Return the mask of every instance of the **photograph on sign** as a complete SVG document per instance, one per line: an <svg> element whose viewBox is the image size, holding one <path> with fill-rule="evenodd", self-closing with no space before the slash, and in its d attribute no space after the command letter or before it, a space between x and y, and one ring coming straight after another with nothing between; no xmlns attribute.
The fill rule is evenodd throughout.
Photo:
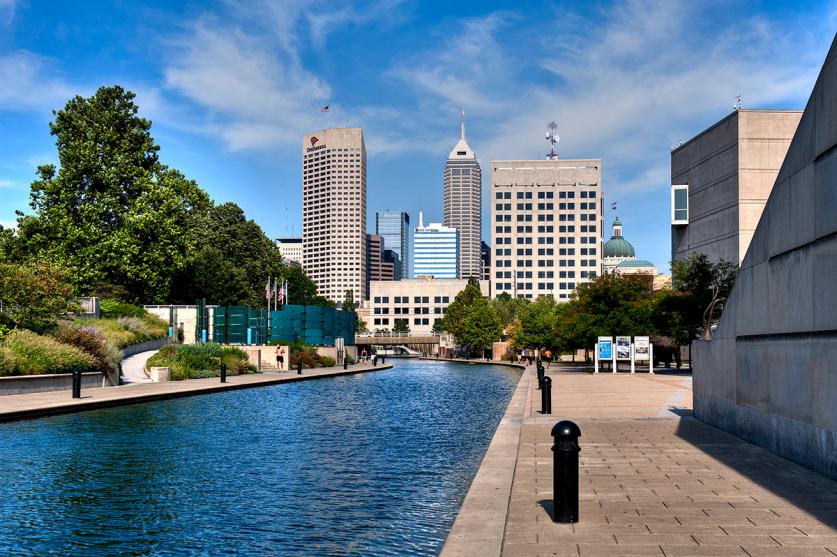
<svg viewBox="0 0 837 557"><path fill-rule="evenodd" d="M629 336L616 336L616 354L617 360L630 360L631 355L630 352L630 348L631 340Z"/></svg>
<svg viewBox="0 0 837 557"><path fill-rule="evenodd" d="M648 336L637 336L634 338L635 356L635 361L648 361L650 356L649 351L650 340Z"/></svg>
<svg viewBox="0 0 837 557"><path fill-rule="evenodd" d="M612 348L612 342L613 342L611 337L598 337L598 360L608 360L612 359L613 355Z"/></svg>

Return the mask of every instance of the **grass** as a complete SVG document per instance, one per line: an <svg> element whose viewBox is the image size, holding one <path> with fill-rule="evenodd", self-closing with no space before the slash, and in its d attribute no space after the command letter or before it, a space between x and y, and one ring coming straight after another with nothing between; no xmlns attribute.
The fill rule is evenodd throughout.
<svg viewBox="0 0 837 557"><path fill-rule="evenodd" d="M48 336L42 336L27 330L15 330L6 337L0 347L0 376L71 373L75 371L85 372L98 370L100 365L93 356L74 346L62 343Z"/></svg>
<svg viewBox="0 0 837 557"><path fill-rule="evenodd" d="M223 347L216 343L208 343L203 345L167 345L149 359L146 365L148 369L152 367L169 367L171 380L180 380L220 376L220 368L222 363L226 363L229 376L256 372L256 367L248 363L246 352L234 347Z"/></svg>

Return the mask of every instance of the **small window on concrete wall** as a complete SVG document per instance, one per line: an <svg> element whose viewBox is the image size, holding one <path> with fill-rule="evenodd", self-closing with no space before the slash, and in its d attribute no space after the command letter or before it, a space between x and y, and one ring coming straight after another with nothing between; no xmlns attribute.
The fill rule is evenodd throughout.
<svg viewBox="0 0 837 557"><path fill-rule="evenodd" d="M689 223L688 196L688 185L672 185L672 225L685 225Z"/></svg>

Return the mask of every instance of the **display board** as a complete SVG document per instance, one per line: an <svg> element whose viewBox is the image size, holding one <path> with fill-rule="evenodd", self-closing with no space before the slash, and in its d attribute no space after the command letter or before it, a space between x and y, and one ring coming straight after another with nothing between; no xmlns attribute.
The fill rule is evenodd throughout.
<svg viewBox="0 0 837 557"><path fill-rule="evenodd" d="M611 360L613 357L613 341L612 337L598 337L598 361L607 360Z"/></svg>
<svg viewBox="0 0 837 557"><path fill-rule="evenodd" d="M631 343L631 336L616 336L616 360L631 360L631 351L630 347Z"/></svg>
<svg viewBox="0 0 837 557"><path fill-rule="evenodd" d="M648 361L650 357L649 344L650 346L650 340L648 336L635 336L634 339L635 354L634 356L636 361Z"/></svg>

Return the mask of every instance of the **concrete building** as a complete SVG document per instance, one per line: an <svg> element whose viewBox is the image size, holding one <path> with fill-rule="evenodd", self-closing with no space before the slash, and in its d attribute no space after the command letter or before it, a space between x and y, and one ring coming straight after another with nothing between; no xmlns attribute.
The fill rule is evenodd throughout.
<svg viewBox="0 0 837 557"><path fill-rule="evenodd" d="M395 264L395 279L410 278L410 265L411 235L409 215L404 211L376 211L376 233L383 238L383 250L392 252L384 259Z"/></svg>
<svg viewBox="0 0 837 557"><path fill-rule="evenodd" d="M444 226L456 229L459 233L459 254L457 276L461 278L479 278L481 274L480 246L481 242L481 209L482 205L481 184L481 168L474 152L465 139L464 112L461 121L461 134L459 140L450 153L444 169Z"/></svg>
<svg viewBox="0 0 837 557"><path fill-rule="evenodd" d="M486 280L490 281L491 261L491 248L485 241L481 241L481 269L480 280Z"/></svg>
<svg viewBox="0 0 837 557"><path fill-rule="evenodd" d="M365 293L366 281L366 153L362 130L358 128L334 128L319 131L303 137L302 143L303 219L303 264L305 271L317 286L319 294L335 302L343 302L347 290L352 290L355 300L361 300Z"/></svg>
<svg viewBox="0 0 837 557"><path fill-rule="evenodd" d="M612 237L604 245L602 253L603 257L603 272L614 273L621 275L636 274L646 274L652 277L656 276L657 272L656 267L650 261L637 259L633 245L623 237L621 221L617 215L612 226Z"/></svg>
<svg viewBox="0 0 837 557"><path fill-rule="evenodd" d="M542 295L551 295L558 301L566 301L577 284L588 281L602 272L603 196L601 188L601 160L557 160L542 160L492 161L491 210L493 261L492 296L496 297L504 292L516 297L535 299Z"/></svg>
<svg viewBox="0 0 837 557"><path fill-rule="evenodd" d="M714 261L722 259L740 264L749 244L801 116L802 112L797 110L737 110L671 152L672 208L672 260L679 260L696 251L703 253Z"/></svg>
<svg viewBox="0 0 837 557"><path fill-rule="evenodd" d="M694 414L700 419L837 480L837 294L837 141L837 42L835 38L826 59L742 261L740 272L711 341L693 342L694 378Z"/></svg>
<svg viewBox="0 0 837 557"><path fill-rule="evenodd" d="M367 243L366 254L367 259L366 264L368 280L364 299L368 299L369 293L369 283L373 281L393 281L395 272L393 263L385 261L383 257L383 238L379 235L367 234L366 239Z"/></svg>
<svg viewBox="0 0 837 557"><path fill-rule="evenodd" d="M296 237L281 237L275 239L275 244L278 249L280 254L285 262L291 265L302 265L303 261L303 242L302 238Z"/></svg>
<svg viewBox="0 0 837 557"><path fill-rule="evenodd" d="M425 226L420 212L419 225L415 230L414 239L414 254L413 261L415 278L424 277L433 277L437 279L457 279L458 260L460 252L458 230L454 228L445 227L438 223L432 223Z"/></svg>
<svg viewBox="0 0 837 557"><path fill-rule="evenodd" d="M449 305L455 298L458 293L465 289L468 283L466 279L446 280L439 280L429 277L386 282L371 282L370 287L370 298L367 306L371 312L367 325L370 331L387 329L392 330L396 319L406 319L411 333L420 334L431 334L435 320L443 318ZM480 287L484 295L488 295L488 281L480 281Z"/></svg>

